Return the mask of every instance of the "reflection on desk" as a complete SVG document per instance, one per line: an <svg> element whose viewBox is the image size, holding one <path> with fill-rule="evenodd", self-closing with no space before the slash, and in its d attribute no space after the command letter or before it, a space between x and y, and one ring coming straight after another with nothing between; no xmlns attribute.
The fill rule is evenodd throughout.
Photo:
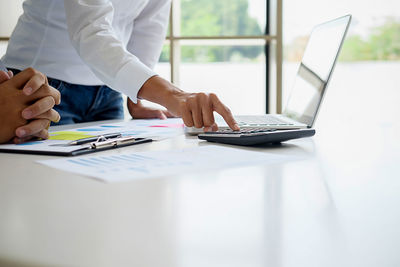
<svg viewBox="0 0 400 267"><path fill-rule="evenodd" d="M400 230L400 211L397 206L400 200L399 161L400 157L399 124L389 124L362 131L364 123L348 125L345 132L332 119L329 124L320 123L317 127L319 133L312 139L296 140L277 146L252 147L245 150L284 156L303 157L301 161L286 161L268 165L247 166L236 168L181 174L152 179L110 184L102 183L73 174L51 169L33 161L51 158L43 156L0 154L1 174L0 185L0 266L139 266L232 267L267 266L399 266ZM167 140L102 153L99 155L116 155L144 151L161 151L211 145L193 138L181 135Z"/></svg>

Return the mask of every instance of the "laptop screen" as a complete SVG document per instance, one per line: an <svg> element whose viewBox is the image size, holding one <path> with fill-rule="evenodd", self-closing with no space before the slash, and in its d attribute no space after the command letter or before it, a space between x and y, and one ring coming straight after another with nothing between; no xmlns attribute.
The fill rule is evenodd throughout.
<svg viewBox="0 0 400 267"><path fill-rule="evenodd" d="M314 122L325 91L331 75L351 19L350 15L344 17L316 26L313 30L311 34L305 50L304 55L297 74L294 85L291 92L286 106L284 112L285 115L295 120L307 124L310 128Z"/></svg>

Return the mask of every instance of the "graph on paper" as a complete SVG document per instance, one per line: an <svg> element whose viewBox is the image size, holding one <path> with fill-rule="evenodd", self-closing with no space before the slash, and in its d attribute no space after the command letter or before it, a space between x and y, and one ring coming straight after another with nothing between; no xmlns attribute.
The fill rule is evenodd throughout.
<svg viewBox="0 0 400 267"><path fill-rule="evenodd" d="M187 173L198 173L204 171L227 168L233 168L250 165L259 164L266 164L289 158L267 153L255 152L238 149L219 146L208 145L203 147L197 147L185 149L168 151L154 151L130 153L116 153L111 155L97 156L85 156L73 158L69 158L38 161L40 163L61 170L87 176L109 182L125 181L130 180L162 177Z"/></svg>

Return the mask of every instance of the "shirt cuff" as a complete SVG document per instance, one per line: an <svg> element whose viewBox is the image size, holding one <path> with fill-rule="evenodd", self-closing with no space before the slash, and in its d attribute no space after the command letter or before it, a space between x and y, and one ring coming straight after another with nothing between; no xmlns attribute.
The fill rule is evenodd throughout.
<svg viewBox="0 0 400 267"><path fill-rule="evenodd" d="M136 105L138 97L137 96L138 92L146 81L153 76L157 75L155 72L139 61L130 61L123 66L119 71L116 76L115 89L123 93L129 97Z"/></svg>

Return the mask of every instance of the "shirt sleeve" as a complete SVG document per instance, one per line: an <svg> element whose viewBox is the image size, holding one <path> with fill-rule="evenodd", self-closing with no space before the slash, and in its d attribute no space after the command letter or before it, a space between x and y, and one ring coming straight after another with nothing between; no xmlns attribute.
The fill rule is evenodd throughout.
<svg viewBox="0 0 400 267"><path fill-rule="evenodd" d="M169 14L171 6L171 0L150 0L147 5L141 13L135 20L133 29L130 40L127 47L131 53L137 55L144 64L150 68L153 69L157 62L158 62L166 35L168 24Z"/></svg>
<svg viewBox="0 0 400 267"><path fill-rule="evenodd" d="M113 5L110 0L64 0L68 30L72 44L84 62L90 67L94 74L108 86L127 95L133 102L137 103L137 94L141 87L148 79L156 74L148 67L136 56L128 51L121 40L117 36L112 26L114 11Z"/></svg>

